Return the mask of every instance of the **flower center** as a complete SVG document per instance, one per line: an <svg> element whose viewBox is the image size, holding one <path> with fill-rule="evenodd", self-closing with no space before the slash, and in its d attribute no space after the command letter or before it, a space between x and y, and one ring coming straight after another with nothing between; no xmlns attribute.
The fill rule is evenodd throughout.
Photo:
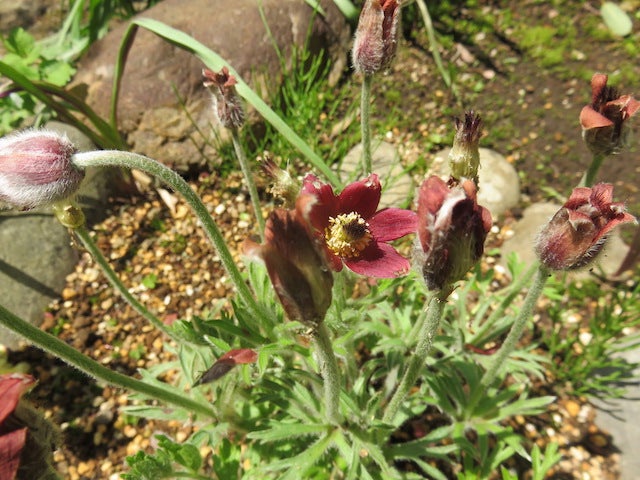
<svg viewBox="0 0 640 480"><path fill-rule="evenodd" d="M334 218L330 217L328 226L325 231L325 237L328 248L339 257L348 258L358 257L371 241L372 237L368 224L358 213L352 212L348 214L341 214Z"/></svg>

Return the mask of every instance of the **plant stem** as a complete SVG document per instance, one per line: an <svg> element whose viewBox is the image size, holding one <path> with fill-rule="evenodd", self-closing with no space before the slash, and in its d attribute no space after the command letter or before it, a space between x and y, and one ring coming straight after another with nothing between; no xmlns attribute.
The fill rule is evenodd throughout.
<svg viewBox="0 0 640 480"><path fill-rule="evenodd" d="M486 394L486 390L493 384L500 370L505 364L509 356L514 350L522 335L527 322L532 316L536 303L542 292L547 279L549 275L549 270L540 264L537 271L532 284L528 291L521 309L513 325L499 351L492 357L490 365L481 378L480 383L476 391L472 393L467 408L467 414L472 415L475 408L482 397Z"/></svg>
<svg viewBox="0 0 640 480"><path fill-rule="evenodd" d="M80 227L73 230L89 253L100 267L111 284L120 294L130 306L157 328L174 340L177 340L169 328L160 320L148 310L132 295L121 281L104 256L85 227Z"/></svg>
<svg viewBox="0 0 640 480"><path fill-rule="evenodd" d="M584 187L592 187L596 176L606 156L601 154L599 155L594 155L591 163L581 180L579 186Z"/></svg>
<svg viewBox="0 0 640 480"><path fill-rule="evenodd" d="M200 221L216 250L227 273L234 284L241 299L254 316L264 319L266 315L257 303L251 291L245 282L218 227L200 198L191 188L187 182L174 171L156 161L145 156L129 152L113 150L103 151L82 152L74 155L72 161L79 168L83 169L88 167L103 166L114 166L139 169L156 177L181 194L189 204Z"/></svg>
<svg viewBox="0 0 640 480"><path fill-rule="evenodd" d="M325 403L327 419L334 424L339 424L341 420L339 408L340 392L340 376L328 329L323 321L317 329L314 336L316 350L319 360L320 368L323 380Z"/></svg>
<svg viewBox="0 0 640 480"><path fill-rule="evenodd" d="M54 336L30 324L0 305L0 324L22 336L41 349L58 357L83 372L105 382L181 408L187 409L194 413L211 418L217 418L211 406L193 400L178 393L175 387L167 385L166 389L143 382L122 374L116 373L77 351L67 344Z"/></svg>
<svg viewBox="0 0 640 480"><path fill-rule="evenodd" d="M482 338L487 331L491 330L496 321L504 316L505 310L512 304L514 299L524 288L529 282L532 276L539 269L539 262L535 261L513 284L509 286L509 292L503 299L496 309L491 313L487 319L475 333L475 338Z"/></svg>
<svg viewBox="0 0 640 480"><path fill-rule="evenodd" d="M402 379L385 410L383 417L383 422L389 424L393 423L400 407L411 389L415 384L424 365L433 343L433 340L438 330L446 302L446 297L443 298L440 291L432 293L428 302L426 318L419 334L419 338L418 343L409 362Z"/></svg>
<svg viewBox="0 0 640 480"><path fill-rule="evenodd" d="M363 151L363 172L364 176L369 175L372 169L371 131L370 118L370 105L371 87L373 75L367 75L363 75L363 80L361 94L361 132Z"/></svg>
<svg viewBox="0 0 640 480"><path fill-rule="evenodd" d="M241 144L237 129L231 129L233 146L239 163L247 184L252 204L257 221L261 240L264 240L265 222L262 212L259 196L245 152Z"/></svg>

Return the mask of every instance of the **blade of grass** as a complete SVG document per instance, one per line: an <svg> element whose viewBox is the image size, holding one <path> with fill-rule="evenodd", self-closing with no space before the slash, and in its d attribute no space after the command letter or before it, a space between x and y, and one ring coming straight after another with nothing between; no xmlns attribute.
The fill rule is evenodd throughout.
<svg viewBox="0 0 640 480"><path fill-rule="evenodd" d="M207 67L213 70L220 70L223 66L227 66L230 72L237 80L236 91L264 117L277 130L308 159L309 163L323 174L329 182L338 188L342 187L342 183L337 175L324 160L313 151L306 142L293 131L242 79L229 63L225 59L185 33L156 20L145 18L140 18L133 21L125 33L119 52L114 77L114 94L112 98L113 105L116 105L120 86L123 68L129 51L132 45L137 28L142 27L184 50L192 53L202 60Z"/></svg>

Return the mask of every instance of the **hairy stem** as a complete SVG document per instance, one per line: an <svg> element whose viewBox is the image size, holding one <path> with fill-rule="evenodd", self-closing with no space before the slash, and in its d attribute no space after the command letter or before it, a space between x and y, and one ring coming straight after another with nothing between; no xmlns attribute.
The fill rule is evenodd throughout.
<svg viewBox="0 0 640 480"><path fill-rule="evenodd" d="M419 334L418 342L401 381L391 399L383 415L383 422L392 424L403 402L411 389L415 384L424 366L440 324L446 302L440 291L432 293L427 306L427 315Z"/></svg>
<svg viewBox="0 0 640 480"><path fill-rule="evenodd" d="M124 299L130 306L146 319L154 326L171 338L178 340L166 325L148 310L133 296L121 281L104 256L85 227L80 227L73 230L76 235L87 250L102 270L110 283L113 287Z"/></svg>
<svg viewBox="0 0 640 480"><path fill-rule="evenodd" d="M339 424L341 420L339 408L340 392L340 376L328 329L322 321L315 333L314 340L316 351L319 361L321 373L323 378L324 395L327 419L334 424Z"/></svg>
<svg viewBox="0 0 640 480"><path fill-rule="evenodd" d="M606 156L604 155L594 155L592 161L587 170L584 174L579 185L579 186L584 187L592 187L596 176Z"/></svg>
<svg viewBox="0 0 640 480"><path fill-rule="evenodd" d="M267 314L261 309L248 286L244 281L220 230L200 198L191 188L187 182L174 171L154 160L139 154L115 150L105 151L82 152L73 155L73 163L79 168L102 166L114 166L138 169L154 176L181 194L189 204L198 218L215 248L228 275L234 284L241 299L254 316L264 319Z"/></svg>
<svg viewBox="0 0 640 480"><path fill-rule="evenodd" d="M232 140L235 152L246 182L249 191L250 197L258 225L259 232L261 240L264 240L265 220L262 214L261 204L255 182L244 150L241 144L237 129L232 129Z"/></svg>
<svg viewBox="0 0 640 480"><path fill-rule="evenodd" d="M526 296L521 309L513 325L499 351L492 357L491 362L480 381L479 387L471 396L467 408L467 414L472 415L474 410L481 398L485 395L488 388L493 384L501 369L505 364L509 356L514 350L524 331L525 326L533 314L536 303L542 292L547 279L549 275L549 270L540 264L537 271L532 284Z"/></svg>
<svg viewBox="0 0 640 480"><path fill-rule="evenodd" d="M142 381L114 372L88 357L82 354L64 342L54 336L35 327L0 305L0 324L22 336L41 349L54 355L88 375L112 385L136 392L159 401L189 410L194 413L211 418L217 418L211 406L200 403L180 394L174 387L168 385L164 388L146 383Z"/></svg>
<svg viewBox="0 0 640 480"><path fill-rule="evenodd" d="M365 176L370 174L372 170L372 157L371 136L370 113L370 105L371 87L373 75L368 75L364 74L361 93L361 132L363 151L362 155L363 165L363 173Z"/></svg>

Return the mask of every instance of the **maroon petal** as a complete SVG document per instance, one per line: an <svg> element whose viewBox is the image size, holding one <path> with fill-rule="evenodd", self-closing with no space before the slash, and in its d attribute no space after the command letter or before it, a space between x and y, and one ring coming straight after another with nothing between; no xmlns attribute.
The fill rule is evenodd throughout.
<svg viewBox="0 0 640 480"><path fill-rule="evenodd" d="M237 364L241 364L254 363L257 359L257 354L254 350L250 349L233 349L222 355L218 360L233 360Z"/></svg>
<svg viewBox="0 0 640 480"><path fill-rule="evenodd" d="M0 403L0 424L4 421L6 417L14 411L19 401L21 396L35 381L33 377L29 375L17 373L8 374L0 375L0 399L2 400Z"/></svg>
<svg viewBox="0 0 640 480"><path fill-rule="evenodd" d="M375 213L368 221L370 231L377 241L384 242L397 239L409 234L417 232L417 217L416 213L409 210L394 208L388 208Z"/></svg>
<svg viewBox="0 0 640 480"><path fill-rule="evenodd" d="M339 207L339 201L334 193L330 184L321 182L318 178L313 175L309 174L304 179L301 193L311 194L317 200L309 212L309 220L315 229L321 232L328 226L329 221L329 217L336 217Z"/></svg>
<svg viewBox="0 0 640 480"><path fill-rule="evenodd" d="M585 106L581 111L579 119L581 124L582 128L586 130L589 129L606 127L611 126L615 123L595 110L590 106Z"/></svg>
<svg viewBox="0 0 640 480"><path fill-rule="evenodd" d="M407 273L410 267L409 261L403 257L390 245L384 243L374 244L369 246L363 251L359 257L344 260L347 267L351 270L361 275L380 278L394 278Z"/></svg>
<svg viewBox="0 0 640 480"><path fill-rule="evenodd" d="M4 479L11 480L16 478L17 473L20 462L21 453L26 441L27 429L26 427L1 436L0 437L0 479Z"/></svg>
<svg viewBox="0 0 640 480"><path fill-rule="evenodd" d="M347 186L338 197L339 204L337 213L346 213L355 212L359 214L366 220L372 217L376 211L381 197L381 185L377 174L372 174L365 179L354 182Z"/></svg>
<svg viewBox="0 0 640 480"><path fill-rule="evenodd" d="M592 104L598 104L601 97L602 96L607 84L608 78L606 74L597 73L592 76L591 82L592 96Z"/></svg>

